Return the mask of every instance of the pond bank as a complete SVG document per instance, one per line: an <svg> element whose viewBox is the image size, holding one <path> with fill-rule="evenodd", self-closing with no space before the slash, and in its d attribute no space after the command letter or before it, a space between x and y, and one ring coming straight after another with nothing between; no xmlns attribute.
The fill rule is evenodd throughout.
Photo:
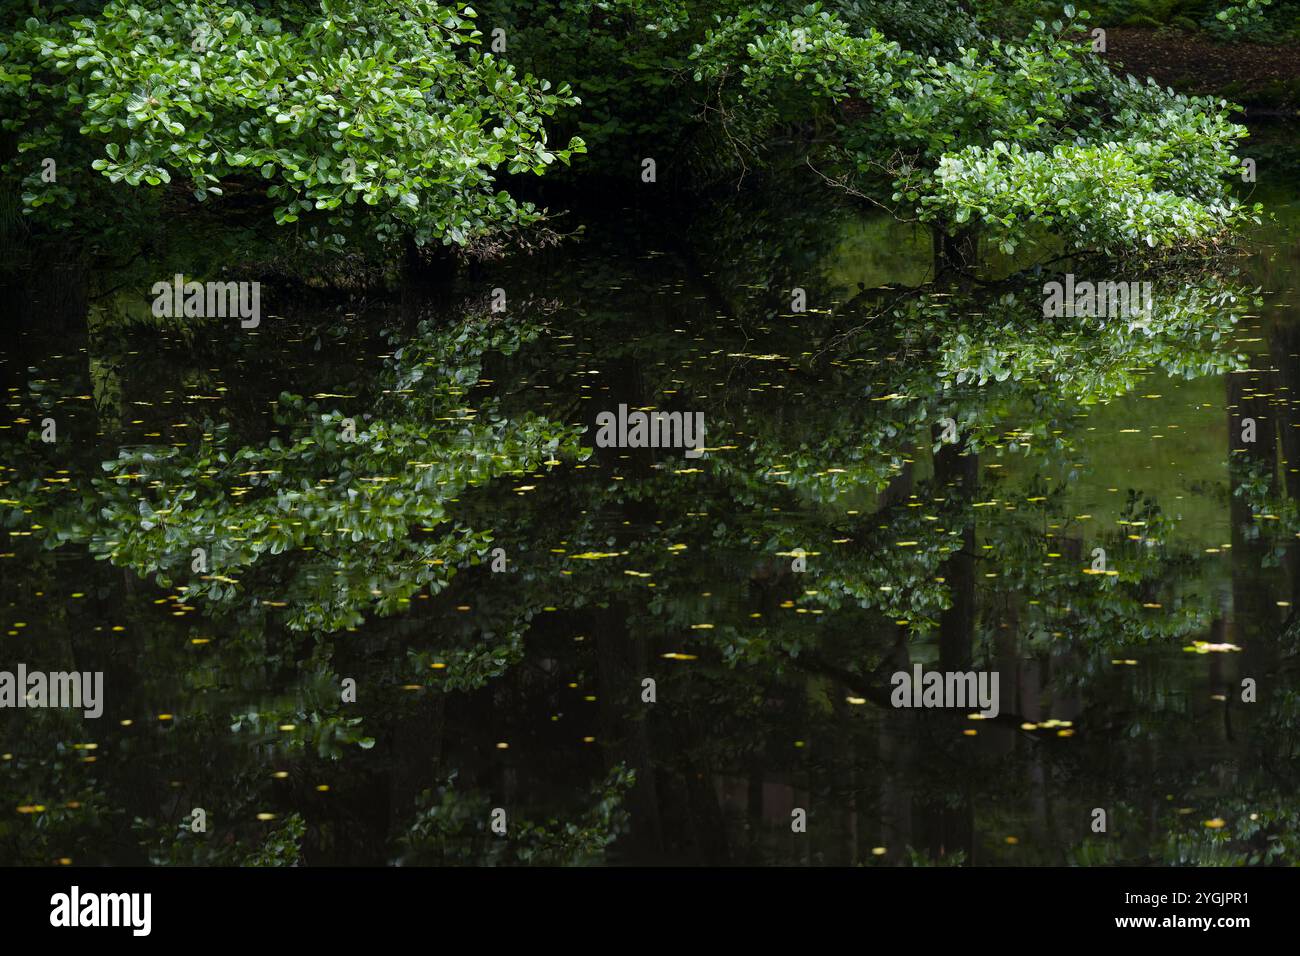
<svg viewBox="0 0 1300 956"><path fill-rule="evenodd" d="M1271 45L1245 42L1225 43L1170 27L1106 27L1107 57L1122 64L1124 69L1136 76L1154 78L1161 84L1189 94L1221 96L1245 106L1248 117L1300 115L1300 49L1290 44Z"/></svg>

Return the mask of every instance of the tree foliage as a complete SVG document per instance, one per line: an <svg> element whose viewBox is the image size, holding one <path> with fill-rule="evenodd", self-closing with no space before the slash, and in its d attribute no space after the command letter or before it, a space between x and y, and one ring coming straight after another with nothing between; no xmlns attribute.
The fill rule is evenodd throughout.
<svg viewBox="0 0 1300 956"><path fill-rule="evenodd" d="M71 223L77 197L70 184L42 182L39 159L49 156L71 168L86 161L111 182L158 188L175 183L201 201L236 189L265 192L278 223L305 222L317 236L338 242L364 211L366 228L384 240L409 234L418 243L462 244L504 227L535 221L540 212L498 187L500 173L540 173L584 148L579 138L560 148L549 145L545 123L558 109L577 103L567 88L519 73L509 62L482 49L471 8L426 0L286 2L271 7L242 0L112 0L93 12L35 10L27 19L10 13L12 32L0 45L0 100L4 101L5 129L16 134L21 158L10 166L26 173L24 199L30 210L51 206Z"/></svg>

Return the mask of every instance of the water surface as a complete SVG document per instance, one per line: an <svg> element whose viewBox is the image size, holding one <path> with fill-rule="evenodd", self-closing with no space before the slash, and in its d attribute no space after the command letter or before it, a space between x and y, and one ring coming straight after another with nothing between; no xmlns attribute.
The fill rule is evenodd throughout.
<svg viewBox="0 0 1300 956"><path fill-rule="evenodd" d="M0 485L0 666L105 672L104 716L31 709L0 712L0 863L625 863L898 865L1296 862L1296 602L1300 602L1300 460L1297 196L1276 185L1260 191L1278 217L1249 240L1249 254L1193 276L1158 274L1152 323L1042 319L1041 277L936 292L925 234L835 205L812 183L751 188L668 223L650 206L578 214L584 237L541 255L481 264L448 291L385 302L272 284L259 329L223 319L161 324L149 316L147 289L204 244L179 245L120 272L93 272L78 295L31 275L5 353ZM915 666L999 673L1000 715L891 707L890 675ZM595 415L619 408L704 413L708 453L595 447ZM43 419L56 421L58 441L40 441ZM490 311L493 289L506 291L506 312ZM810 310L790 310L796 286Z"/></svg>

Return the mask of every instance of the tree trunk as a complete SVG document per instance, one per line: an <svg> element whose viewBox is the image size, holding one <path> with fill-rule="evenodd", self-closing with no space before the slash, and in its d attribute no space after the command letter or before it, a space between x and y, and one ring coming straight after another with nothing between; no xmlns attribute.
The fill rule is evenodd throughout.
<svg viewBox="0 0 1300 956"><path fill-rule="evenodd" d="M409 330L423 319L444 313L451 304L451 295L457 272L457 257L448 246L442 245L419 247L409 237L405 242L402 261L401 288L401 309L403 322Z"/></svg>
<svg viewBox="0 0 1300 956"><path fill-rule="evenodd" d="M935 281L954 278L958 279L964 287L970 284L970 278L978 263L978 233L972 229L963 230L952 236L942 228L936 227L932 230Z"/></svg>

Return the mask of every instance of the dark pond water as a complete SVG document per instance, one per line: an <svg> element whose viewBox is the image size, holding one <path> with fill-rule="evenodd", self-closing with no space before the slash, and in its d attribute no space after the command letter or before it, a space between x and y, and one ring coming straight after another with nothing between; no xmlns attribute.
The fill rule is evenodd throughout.
<svg viewBox="0 0 1300 956"><path fill-rule="evenodd" d="M1261 196L1278 218L1215 271L1152 273L1156 306L1146 322L1042 318L1042 277L919 293L931 263L927 235L835 206L816 182L758 186L667 222L653 204L571 215L585 236L554 251L479 266L449 293L407 292L401 302L349 300L268 282L260 326L243 331L236 320L154 321L149 287L238 247L235 235L156 249L120 271L83 275L54 266L24 278L3 353L7 398L0 430L0 670L103 672L102 716L55 708L0 709L0 863L754 863L894 865L1297 862L1300 603L1300 292L1300 195L1261 170ZM999 714L892 706L891 675L915 667L999 675ZM620 408L703 413L706 452L596 446L596 416Z"/></svg>

